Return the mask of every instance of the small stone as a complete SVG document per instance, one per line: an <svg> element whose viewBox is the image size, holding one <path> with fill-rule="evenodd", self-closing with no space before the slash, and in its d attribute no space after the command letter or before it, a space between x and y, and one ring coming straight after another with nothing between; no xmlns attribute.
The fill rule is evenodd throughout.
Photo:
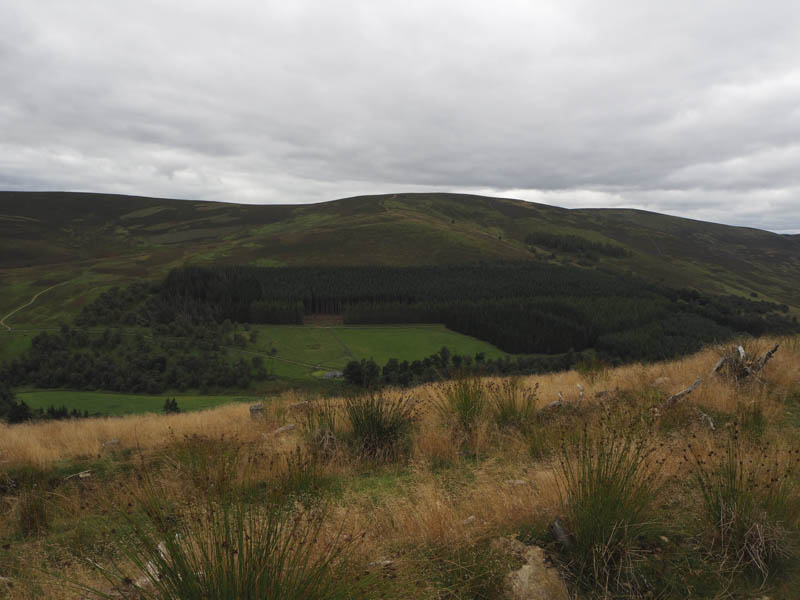
<svg viewBox="0 0 800 600"><path fill-rule="evenodd" d="M506 484L514 486L522 486L527 485L530 483L528 481L519 479L509 479L511 480L506 480Z"/></svg>
<svg viewBox="0 0 800 600"><path fill-rule="evenodd" d="M377 567L386 568L392 565L394 561L390 560L377 560L379 561L374 561L370 563L369 564L370 567Z"/></svg>
<svg viewBox="0 0 800 600"><path fill-rule="evenodd" d="M505 580L506 593L505 597L511 600L569 600L568 591L557 570L548 564L542 548L535 546L529 546L514 537L505 537L493 540L491 544L493 551L513 556L523 562L522 567L508 574Z"/></svg>
<svg viewBox="0 0 800 600"><path fill-rule="evenodd" d="M539 546L527 547L523 557L524 563L521 568L510 573L506 579L510 600L569 600L569 595L566 587L559 575L557 570L546 563L544 552Z"/></svg>

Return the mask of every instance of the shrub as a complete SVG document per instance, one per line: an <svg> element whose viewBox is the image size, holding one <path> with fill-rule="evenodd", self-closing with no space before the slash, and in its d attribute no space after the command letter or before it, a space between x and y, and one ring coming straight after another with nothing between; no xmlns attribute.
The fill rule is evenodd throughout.
<svg viewBox="0 0 800 600"><path fill-rule="evenodd" d="M607 376L609 367L608 365L595 354L591 354L578 361L575 366L576 371L584 378L592 383Z"/></svg>
<svg viewBox="0 0 800 600"><path fill-rule="evenodd" d="M92 592L100 598L115 598L120 593L153 600L236 600L244 598L295 599L330 599L350 597L350 591L358 584L336 572L336 564L344 548L339 537L328 543L321 541L321 526L324 512L293 512L273 507L256 510L235 502L208 506L197 514L179 519L167 514L155 498L149 498L146 512L149 518L146 523L131 522L131 540L121 549L137 573L126 573L117 568L100 570L116 589L110 593Z"/></svg>
<svg viewBox="0 0 800 600"><path fill-rule="evenodd" d="M162 411L165 414L176 414L181 412L177 402L176 398L166 398L163 406Z"/></svg>
<svg viewBox="0 0 800 600"><path fill-rule="evenodd" d="M585 430L574 447L563 446L558 479L560 496L568 527L574 535L574 542L565 549L569 567L580 587L602 589L604 593L614 592L639 593L648 585L638 574L634 565L641 554L640 538L652 534L654 529L650 513L653 502L660 487L650 467L651 448L642 437L635 437L628 433L612 430L593 437Z"/></svg>
<svg viewBox="0 0 800 600"><path fill-rule="evenodd" d="M734 426L728 436L725 447L719 452L715 449L702 453L691 444L687 446L693 460L693 479L702 497L700 520L710 553L720 560L721 569L733 572L744 570L758 573L765 582L771 568L789 555L790 532L796 525L800 507L800 499L792 479L798 460L796 452L787 451L783 457L765 445L758 446L748 455L741 439L738 427Z"/></svg>
<svg viewBox="0 0 800 600"><path fill-rule="evenodd" d="M471 433L484 413L486 402L485 390L480 379L476 377L465 377L437 387L438 394L437 407L445 419L454 418L457 426L465 433Z"/></svg>
<svg viewBox="0 0 800 600"><path fill-rule="evenodd" d="M490 398L490 408L494 422L501 428L509 428L524 432L529 431L536 417L538 384L532 388L525 387L519 378L505 379L501 384L490 383L488 387Z"/></svg>
<svg viewBox="0 0 800 600"><path fill-rule="evenodd" d="M401 448L401 444L405 442L412 429L415 417L413 409L407 398L393 400L371 395L348 399L345 406L345 411L351 427L350 440L352 448L360 455L372 458L388 458L395 455Z"/></svg>

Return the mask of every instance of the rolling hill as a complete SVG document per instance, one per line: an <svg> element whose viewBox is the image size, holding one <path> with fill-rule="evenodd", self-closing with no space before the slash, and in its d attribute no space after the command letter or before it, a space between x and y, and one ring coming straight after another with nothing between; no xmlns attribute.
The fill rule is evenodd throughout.
<svg viewBox="0 0 800 600"><path fill-rule="evenodd" d="M800 236L781 235L755 229L720 225L636 210L608 209L570 210L515 200L456 194L398 194L356 197L309 205L245 205L99 194L50 192L0 192L0 318L23 305L39 292L60 283L10 318L15 328L53 326L76 315L81 308L108 287L146 278L158 279L171 268L186 264L250 264L266 266L337 265L427 265L502 260L545 261L634 274L673 286L696 288L707 293L752 296L800 309ZM532 234L543 234L623 249L619 256L589 251L572 252L525 241Z"/></svg>

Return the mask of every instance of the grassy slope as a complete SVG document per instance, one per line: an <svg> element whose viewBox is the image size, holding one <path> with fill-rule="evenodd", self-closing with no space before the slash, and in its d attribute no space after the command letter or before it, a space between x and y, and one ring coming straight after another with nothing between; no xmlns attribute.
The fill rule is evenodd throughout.
<svg viewBox="0 0 800 600"><path fill-rule="evenodd" d="M502 259L541 260L550 253L541 251L536 259L522 241L532 230L569 234L627 246L634 256L623 259L602 258L603 268L633 272L679 286L693 286L710 292L746 294L757 291L762 297L800 307L800 291L794 283L800 278L800 238L745 228L730 227L633 210L569 210L520 201L451 194L403 194L352 198L312 205L255 206L91 194L0 192L0 317L28 301L39 290L68 279L70 283L50 291L10 320L14 328L51 326L75 315L85 303L107 287L143 278L159 278L170 268L187 263L211 263L281 265L332 264L433 264ZM572 257L560 255L548 259L567 263Z"/></svg>
<svg viewBox="0 0 800 600"><path fill-rule="evenodd" d="M383 464L339 445L335 460L315 462L302 415L288 406L310 397L291 392L267 402L263 419L251 419L246 405L232 404L212 410L169 416L147 415L0 426L0 473L7 484L0 487L0 504L11 507L0 521L0 598L85 598L85 593L64 585L65 580L109 588L90 561L105 565L127 539L128 527L146 513L140 490L143 473L156 484L160 502L173 517L196 517L221 488L233 491L236 502L253 511L276 499L294 508L327 506L321 545L333 537L355 541L346 550L353 573L374 573L374 585L364 597L385 599L502 598L500 581L519 564L505 562L491 541L510 534L545 548L549 558L567 572L570 558L548 532L548 525L559 514L578 539L598 530L570 520L558 455L561 443L571 448L585 436L600 436L633 424L652 424L630 434L648 444L643 473L653 473L662 492L650 500L646 514L650 528L621 547L634 557L621 575L640 574L659 598L761 598L795 600L800 579L797 545L800 474L796 462L787 463L786 511L777 543L789 556L782 564L773 559L766 582L720 555L716 526L705 515L695 467L683 458L688 438L696 448L717 450L717 457L707 456L709 466L727 458L725 451L735 418L742 424L741 447L744 465L758 465L763 449L780 461L798 445L797 413L800 391L796 366L800 357L799 339L787 338L764 372L766 385L738 386L719 377L708 379L689 398L657 415L651 409L718 362L720 347L667 363L633 365L587 374L573 371L527 378L521 384L536 389L540 408L564 392L570 401L579 382L587 392L581 404L546 412L530 420L528 433L499 428L488 412L481 416L479 432L460 453L453 441L464 436L436 407L441 388L428 385L409 391L419 401L416 422L408 440L408 454ZM614 583L613 561L599 562L595 595L581 594L579 598L600 597L603 583ZM617 514L613 504L601 503L608 486L598 485L598 520ZM753 355L759 355L778 340L753 341ZM49 517L37 533L30 526L41 513ZM338 433L343 440L351 433L343 416ZM713 430L697 414L711 415L718 426ZM281 457L304 456L300 468ZM288 423L297 427L276 436L271 433ZM770 474L756 473L759 483ZM88 479L74 476L90 470Z"/></svg>

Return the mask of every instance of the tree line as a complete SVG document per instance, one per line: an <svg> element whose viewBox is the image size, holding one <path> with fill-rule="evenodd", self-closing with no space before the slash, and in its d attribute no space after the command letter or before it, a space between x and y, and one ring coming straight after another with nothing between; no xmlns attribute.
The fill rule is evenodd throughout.
<svg viewBox="0 0 800 600"><path fill-rule="evenodd" d="M33 339L31 348L21 356L4 364L0 370L0 379L11 385L33 385L44 388L66 387L84 390L99 389L133 393L156 394L169 390L197 389L206 391L236 388L247 389L254 382L270 378L262 356L245 357L236 355L230 348L241 345L231 323L198 325L184 318L148 331L126 332L109 328L98 334L90 334L87 330L64 325L55 333L43 332Z"/></svg>
<svg viewBox="0 0 800 600"><path fill-rule="evenodd" d="M447 347L443 347L440 351L422 359L410 361L401 361L396 358L391 358L382 366L378 365L373 358L349 361L342 374L347 382L358 387L371 389L386 386L394 386L405 387L467 375L501 376L523 374L533 374L568 370L584 358L580 353L568 353L555 356L508 356L492 359L486 358L484 353L477 353L473 356L454 354Z"/></svg>

